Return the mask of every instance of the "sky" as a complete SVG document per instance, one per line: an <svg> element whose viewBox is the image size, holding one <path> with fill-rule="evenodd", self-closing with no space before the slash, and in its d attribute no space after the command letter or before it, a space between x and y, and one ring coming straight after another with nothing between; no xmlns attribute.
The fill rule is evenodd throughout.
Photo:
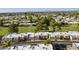
<svg viewBox="0 0 79 59"><path fill-rule="evenodd" d="M43 11L41 12L46 11L79 11L79 8L0 8L0 13L1 13L14 12L31 12L29 11L34 12Z"/></svg>

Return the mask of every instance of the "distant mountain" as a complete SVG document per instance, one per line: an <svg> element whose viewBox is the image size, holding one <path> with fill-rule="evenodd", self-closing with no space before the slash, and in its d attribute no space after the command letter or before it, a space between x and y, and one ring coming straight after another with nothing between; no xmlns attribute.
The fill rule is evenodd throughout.
<svg viewBox="0 0 79 59"><path fill-rule="evenodd" d="M20 12L49 12L62 11L79 11L79 8L0 8L0 13L7 13Z"/></svg>

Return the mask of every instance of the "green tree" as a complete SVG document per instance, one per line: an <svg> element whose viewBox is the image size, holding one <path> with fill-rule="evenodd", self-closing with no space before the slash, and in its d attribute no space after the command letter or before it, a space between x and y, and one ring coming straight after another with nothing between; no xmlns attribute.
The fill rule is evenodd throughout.
<svg viewBox="0 0 79 59"><path fill-rule="evenodd" d="M10 26L9 27L9 33L18 33L18 26L19 24L13 21L12 21Z"/></svg>
<svg viewBox="0 0 79 59"><path fill-rule="evenodd" d="M44 43L45 45L51 43L51 40L47 38L48 39L44 40Z"/></svg>
<svg viewBox="0 0 79 59"><path fill-rule="evenodd" d="M50 30L49 29L47 24L44 24L43 26L43 30L46 31Z"/></svg>
<svg viewBox="0 0 79 59"><path fill-rule="evenodd" d="M38 22L36 26L35 32L40 31L43 29L43 24L40 22Z"/></svg>
<svg viewBox="0 0 79 59"><path fill-rule="evenodd" d="M77 28L79 32L79 24L77 24Z"/></svg>
<svg viewBox="0 0 79 59"><path fill-rule="evenodd" d="M49 26L50 19L47 18L49 17L44 17L43 21L44 19L44 24L47 24L45 25Z"/></svg>
<svg viewBox="0 0 79 59"><path fill-rule="evenodd" d="M10 46L12 42L11 41L10 39L4 39L1 43L2 48L4 48Z"/></svg>
<svg viewBox="0 0 79 59"><path fill-rule="evenodd" d="M29 16L30 23L34 22L33 21L33 20L32 16Z"/></svg>
<svg viewBox="0 0 79 59"><path fill-rule="evenodd" d="M36 26L36 30L34 31L45 31L49 30L48 25L49 27L49 21L46 17L43 17L39 18L39 20Z"/></svg>
<svg viewBox="0 0 79 59"><path fill-rule="evenodd" d="M0 19L0 26L3 26L3 19Z"/></svg>
<svg viewBox="0 0 79 59"><path fill-rule="evenodd" d="M50 25L53 29L53 32L57 31L61 29L61 24L55 21L55 19L53 19L50 21Z"/></svg>

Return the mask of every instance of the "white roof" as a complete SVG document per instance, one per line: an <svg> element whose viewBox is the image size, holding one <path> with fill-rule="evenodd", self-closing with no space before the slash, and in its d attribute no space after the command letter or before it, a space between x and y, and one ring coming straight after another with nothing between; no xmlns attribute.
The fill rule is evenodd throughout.
<svg viewBox="0 0 79 59"><path fill-rule="evenodd" d="M44 36L47 36L48 34L48 32L42 32L43 37Z"/></svg>
<svg viewBox="0 0 79 59"><path fill-rule="evenodd" d="M51 44L43 45L45 44L38 44L36 45L31 45L33 46L29 45L18 45L14 48L16 49L12 49L15 47L13 46L6 48L6 50L10 49L8 50L53 50L53 48ZM35 49L33 49L33 48L34 48ZM5 49L4 48L4 50L5 50Z"/></svg>
<svg viewBox="0 0 79 59"><path fill-rule="evenodd" d="M38 33L30 32L26 32L28 33L24 33L16 34L17 33L10 34L4 37L7 38L12 38L21 37L28 36L30 33L30 37L39 36L39 35L46 36L49 34L50 37L59 36L63 35L64 36L70 36L68 35L73 36L79 36L79 32L36 32Z"/></svg>
<svg viewBox="0 0 79 59"><path fill-rule="evenodd" d="M16 33L12 33L14 34L10 34L5 37L7 38L17 38L18 37Z"/></svg>

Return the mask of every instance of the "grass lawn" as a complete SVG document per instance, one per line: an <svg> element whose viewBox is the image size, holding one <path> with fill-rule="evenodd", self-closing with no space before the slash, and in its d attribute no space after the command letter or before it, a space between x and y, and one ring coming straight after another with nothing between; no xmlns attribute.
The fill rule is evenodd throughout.
<svg viewBox="0 0 79 59"><path fill-rule="evenodd" d="M21 27L19 27L19 33L24 32L34 32L35 27L33 26L28 27L30 26L27 27L23 26ZM6 35L8 32L8 27L0 27L0 35Z"/></svg>
<svg viewBox="0 0 79 59"><path fill-rule="evenodd" d="M79 31L79 27L76 27L79 25L76 24L72 24L74 25L69 25L61 27L60 31L59 29L60 32L71 31ZM19 29L19 33L26 32L34 32L35 28L35 26L30 26L26 27L24 26L20 26ZM4 35L8 33L8 27L0 27L0 35ZM49 31L52 31L52 29L53 28L49 27Z"/></svg>
<svg viewBox="0 0 79 59"><path fill-rule="evenodd" d="M19 33L24 32L34 32L35 28L34 26L30 26L26 27L22 26L23 27L19 27Z"/></svg>
<svg viewBox="0 0 79 59"><path fill-rule="evenodd" d="M8 28L6 27L0 27L0 35L4 35L8 33Z"/></svg>
<svg viewBox="0 0 79 59"><path fill-rule="evenodd" d="M66 26L60 28L62 29L58 31L64 32L67 31L79 31L79 28L77 24L73 24L71 25Z"/></svg>
<svg viewBox="0 0 79 59"><path fill-rule="evenodd" d="M61 27L62 28L58 31L62 32L71 31L79 31L79 28L77 24L71 24L73 25L69 25ZM53 30L52 27L49 27L49 31L52 31Z"/></svg>

